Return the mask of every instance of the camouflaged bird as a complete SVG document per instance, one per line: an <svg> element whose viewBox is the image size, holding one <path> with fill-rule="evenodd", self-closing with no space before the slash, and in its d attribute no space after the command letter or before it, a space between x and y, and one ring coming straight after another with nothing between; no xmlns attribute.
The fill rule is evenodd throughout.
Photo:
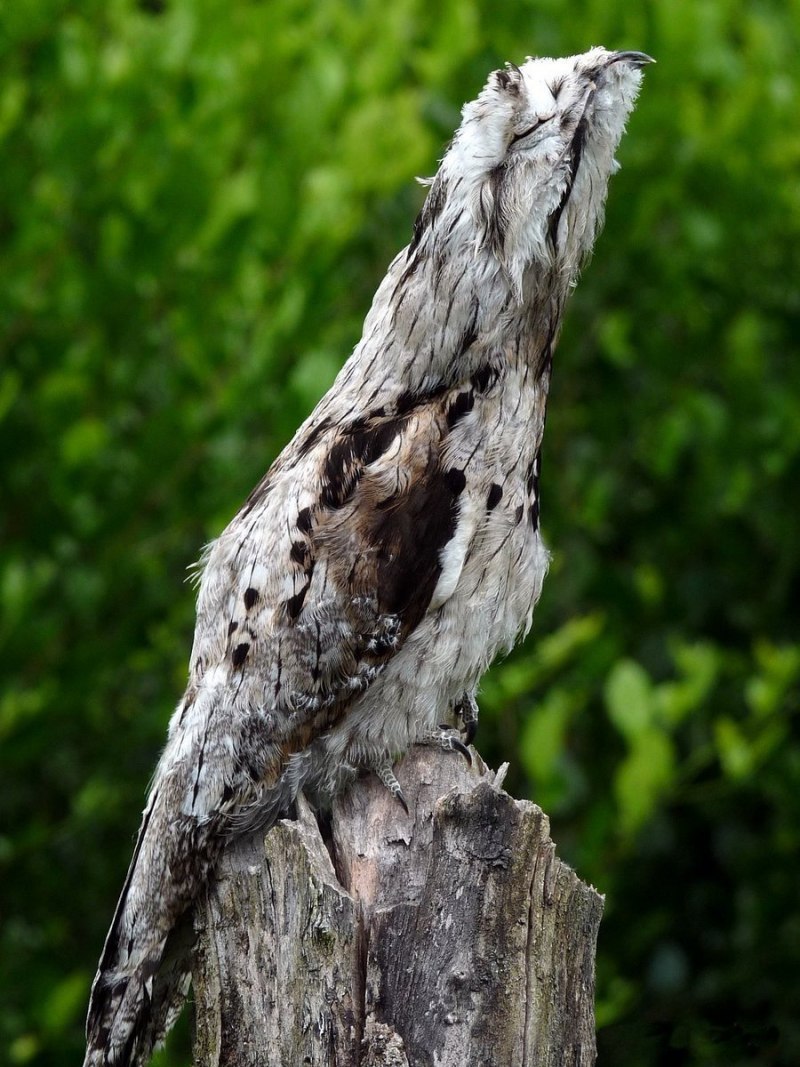
<svg viewBox="0 0 800 1067"><path fill-rule="evenodd" d="M402 801L391 763L417 741L466 751L457 723L470 741L477 721L475 687L492 659L528 630L549 560L539 533L540 451L552 360L565 302L599 228L616 149L639 88L646 55L597 49L566 59L532 59L492 74L476 101L468 104L414 226L411 243L392 262L365 321L363 336L332 387L204 558L188 687L171 721L126 880L91 993L86 1064L144 1064L173 1021L187 992L192 903L225 843L238 833L268 827L290 810L299 790L323 806L364 768L374 771Z"/></svg>

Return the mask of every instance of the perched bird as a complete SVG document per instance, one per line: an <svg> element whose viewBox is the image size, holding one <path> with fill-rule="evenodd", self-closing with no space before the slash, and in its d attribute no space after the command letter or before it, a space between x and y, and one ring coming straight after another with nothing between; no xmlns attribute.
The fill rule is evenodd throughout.
<svg viewBox="0 0 800 1067"><path fill-rule="evenodd" d="M367 314L362 338L331 388L203 559L188 687L170 723L127 876L91 991L85 1065L144 1064L175 1018L187 991L192 904L225 844L238 834L269 826L290 811L299 790L323 806L363 768L371 770L404 802L391 765L416 741L465 751L477 724L476 685L492 659L528 630L549 560L539 534L540 451L552 360L567 297L600 226L614 156L649 56L597 49L565 59L531 59L493 73L477 99L468 104L416 221L410 244L393 260Z"/></svg>

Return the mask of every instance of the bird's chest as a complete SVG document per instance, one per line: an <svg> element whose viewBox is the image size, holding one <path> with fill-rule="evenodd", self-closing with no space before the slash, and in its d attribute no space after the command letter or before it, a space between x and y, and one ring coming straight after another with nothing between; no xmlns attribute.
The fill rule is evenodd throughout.
<svg viewBox="0 0 800 1067"><path fill-rule="evenodd" d="M474 408L453 428L446 453L446 463L463 472L465 481L453 537L441 553L441 572L431 607L438 612L441 629L448 633L455 671L482 671L499 651L509 649L518 635L530 625L531 613L540 593L548 558L539 534L539 497L540 449L545 417L546 383L530 384L525 371L509 372L497 388L475 398Z"/></svg>

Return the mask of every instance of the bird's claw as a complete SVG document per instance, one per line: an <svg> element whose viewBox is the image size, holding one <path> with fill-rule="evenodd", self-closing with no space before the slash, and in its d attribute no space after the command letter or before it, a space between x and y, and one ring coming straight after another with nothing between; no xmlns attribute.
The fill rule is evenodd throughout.
<svg viewBox="0 0 800 1067"><path fill-rule="evenodd" d="M465 691L462 697L455 706L454 709L462 723L467 746L473 743L477 731L479 716L479 708L473 692Z"/></svg>
<svg viewBox="0 0 800 1067"><path fill-rule="evenodd" d="M388 759L374 765L372 769L382 783L402 806L407 816L410 814L408 805L405 798L400 785L393 771L392 763Z"/></svg>
<svg viewBox="0 0 800 1067"><path fill-rule="evenodd" d="M446 724L439 724L439 729L440 733L435 735L431 738L432 742L447 751L457 751L466 759L469 766L472 766L472 756L468 748L461 739L458 731L454 728Z"/></svg>

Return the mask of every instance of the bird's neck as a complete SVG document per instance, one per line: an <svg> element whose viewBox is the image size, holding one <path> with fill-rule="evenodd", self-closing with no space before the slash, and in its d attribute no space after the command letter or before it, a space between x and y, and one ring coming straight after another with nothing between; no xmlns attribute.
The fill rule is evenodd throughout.
<svg viewBox="0 0 800 1067"><path fill-rule="evenodd" d="M487 357L502 358L523 371L526 384L535 385L549 369L571 280L564 273L545 268L531 268L524 274L521 290L511 284L501 264L488 253L465 248L454 254L452 249L434 247L430 255L416 255L407 248L394 259L365 320L363 336L338 378L336 392L348 394L360 408L366 396L373 408L391 404L398 395L418 395L460 385L486 363Z"/></svg>

